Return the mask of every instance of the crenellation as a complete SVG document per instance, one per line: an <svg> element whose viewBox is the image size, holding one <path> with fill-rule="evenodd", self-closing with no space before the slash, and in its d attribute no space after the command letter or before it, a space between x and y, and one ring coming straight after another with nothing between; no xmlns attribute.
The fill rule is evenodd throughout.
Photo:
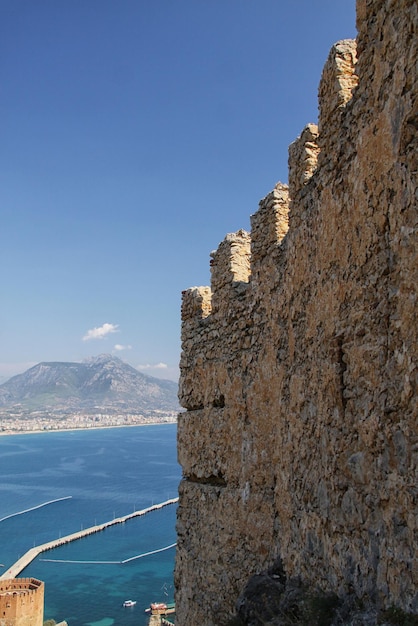
<svg viewBox="0 0 418 626"><path fill-rule="evenodd" d="M261 280L261 276L270 268L271 264L277 262L275 252L283 240L288 230L289 195L288 186L279 182L269 194L260 201L258 211L251 216L251 280L253 287Z"/></svg>
<svg viewBox="0 0 418 626"><path fill-rule="evenodd" d="M202 319L206 318L211 312L211 289L208 287L193 287L182 292L182 308L181 313L183 321Z"/></svg>
<svg viewBox="0 0 418 626"><path fill-rule="evenodd" d="M215 251L211 252L211 275L212 305L213 311L217 311L219 307L225 300L225 290L230 291L231 287L235 286L239 283L248 283L250 275L250 236L246 231L241 229L235 233L228 234Z"/></svg>
<svg viewBox="0 0 418 626"><path fill-rule="evenodd" d="M177 618L179 625L193 623L222 626L232 617L237 600L251 575L269 568L279 556L287 576L345 597L353 597L376 610L393 605L418 614L418 571L416 565L418 516L418 418L416 401L418 332L416 288L418 283L416 113L417 109L418 7L416 0L357 0L359 31L357 53L355 43L346 39L333 47L321 77L319 129L309 124L289 150L289 189L279 183L262 202L251 220L251 234L240 232L226 237L212 258L212 305L205 317L201 305L183 307L180 401L187 411L178 418L179 459L185 472L180 491L178 547L176 560Z"/></svg>
<svg viewBox="0 0 418 626"><path fill-rule="evenodd" d="M352 97L353 89L358 85L358 77L355 71L357 60L357 45L355 40L348 39L337 42L332 48L324 67L318 91L319 107L318 136L318 144L320 149L325 151L325 158L331 146L329 142L335 140L339 134L335 132L340 125L343 110Z"/></svg>
<svg viewBox="0 0 418 626"><path fill-rule="evenodd" d="M267 255L270 249L271 244L280 244L288 230L288 207L289 193L287 185L278 182L270 193L259 202L259 208L257 212L251 216L251 239L252 247L251 249L252 261L257 261L258 257Z"/></svg>
<svg viewBox="0 0 418 626"><path fill-rule="evenodd" d="M315 124L308 124L304 129L301 134L289 147L289 157L288 161L289 171L289 195L293 202L293 213L297 208L297 204L296 200L299 192L308 182L316 170L317 166L320 149L318 145L318 126Z"/></svg>

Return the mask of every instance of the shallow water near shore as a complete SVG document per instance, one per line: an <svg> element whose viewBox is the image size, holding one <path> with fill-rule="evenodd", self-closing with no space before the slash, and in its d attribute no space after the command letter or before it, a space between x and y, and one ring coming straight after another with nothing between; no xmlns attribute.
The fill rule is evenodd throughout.
<svg viewBox="0 0 418 626"><path fill-rule="evenodd" d="M67 498L4 520L0 522L0 560L2 573L31 547L176 497L181 474L176 458L176 424L10 436L0 437L0 519L59 498ZM176 504L162 509L108 528L103 531L43 553L36 558L19 576L34 576L45 582L45 619L66 620L70 626L116 626L145 625L149 621L143 610L153 601L173 601L174 548L121 564L120 561L168 546L176 541L175 528ZM135 607L125 608L121 604L128 599L137 600Z"/></svg>

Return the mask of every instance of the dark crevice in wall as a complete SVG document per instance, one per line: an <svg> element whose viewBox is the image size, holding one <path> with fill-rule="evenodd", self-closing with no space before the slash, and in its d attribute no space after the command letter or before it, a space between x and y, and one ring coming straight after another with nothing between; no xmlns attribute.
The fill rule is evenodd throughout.
<svg viewBox="0 0 418 626"><path fill-rule="evenodd" d="M225 406L225 399L223 394L221 394L213 400L213 408L224 408Z"/></svg>
<svg viewBox="0 0 418 626"><path fill-rule="evenodd" d="M203 477L199 477L194 474L190 474L189 476L185 477L187 481L194 483L216 487L226 487L227 484L223 476L216 475L212 475Z"/></svg>
<svg viewBox="0 0 418 626"><path fill-rule="evenodd" d="M202 404L198 404L196 405L192 405L183 407L188 411L186 412L189 412L196 411L204 409L204 405Z"/></svg>
<svg viewBox="0 0 418 626"><path fill-rule="evenodd" d="M340 389L341 401L344 412L346 410L347 400L345 396L345 390L346 388L344 378L345 373L347 369L347 365L344 360L344 356L343 343L344 338L341 334L337 339L337 352L338 370L340 382Z"/></svg>

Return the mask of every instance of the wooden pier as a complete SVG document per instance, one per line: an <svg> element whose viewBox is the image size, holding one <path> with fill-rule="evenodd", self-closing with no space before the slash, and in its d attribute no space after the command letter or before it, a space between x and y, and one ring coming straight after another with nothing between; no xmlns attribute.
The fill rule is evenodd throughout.
<svg viewBox="0 0 418 626"><path fill-rule="evenodd" d="M123 523L132 518L145 515L153 511L158 510L178 502L178 498L174 498L152 506L142 510L136 511L125 516L119 517L107 522L87 528L34 547L29 550L16 562L1 575L0 579L8 579L15 578L41 553L101 531L113 525Z"/></svg>

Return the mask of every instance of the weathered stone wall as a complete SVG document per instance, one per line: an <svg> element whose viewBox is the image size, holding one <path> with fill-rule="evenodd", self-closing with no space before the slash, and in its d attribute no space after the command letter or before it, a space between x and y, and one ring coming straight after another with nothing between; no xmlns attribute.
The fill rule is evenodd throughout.
<svg viewBox="0 0 418 626"><path fill-rule="evenodd" d="M418 6L415 0L357 0L358 41L341 41L332 48L319 87L319 124L307 126L289 150L289 188L280 184L263 200L251 222L251 236L243 231L228 236L211 256L212 287L193 288L183 293L180 399L186 411L179 417L178 452L184 475L180 488L176 574L177 624L224 625L248 577L281 557L287 574L300 576L306 583L343 594L353 590L359 598L418 612L418 547L417 476L418 424L416 392L417 322L416 310L417 260L417 42Z"/></svg>

